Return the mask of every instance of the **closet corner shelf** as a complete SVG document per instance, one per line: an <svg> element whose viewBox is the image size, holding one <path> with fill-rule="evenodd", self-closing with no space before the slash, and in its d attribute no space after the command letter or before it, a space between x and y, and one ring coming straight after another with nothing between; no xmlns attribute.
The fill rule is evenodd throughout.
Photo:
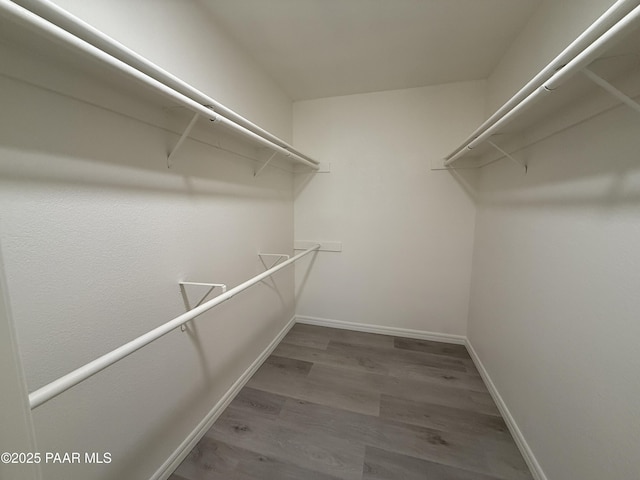
<svg viewBox="0 0 640 480"><path fill-rule="evenodd" d="M476 130L438 165L434 165L433 169L464 168L480 168L503 158L508 158L526 171L526 164L513 155L517 151L580 122L618 106L622 102L640 113L640 103L635 99L640 93L640 0L619 0ZM605 91L609 96L595 95L599 91Z"/></svg>
<svg viewBox="0 0 640 480"><path fill-rule="evenodd" d="M270 150L291 163L300 164L315 170L319 169L319 162L300 152L287 143L218 102L172 74L47 0L0 0L0 46L11 51L34 58L39 65L54 65L93 79L96 83L105 84L111 89L168 111L189 110L193 115L182 135L168 153L167 166L171 166L174 155L189 135L192 128L201 117L223 127L230 133ZM30 82L34 69L20 65L17 73L4 71L7 67L0 70L7 77L23 81L29 76L28 83L57 91L40 79Z"/></svg>

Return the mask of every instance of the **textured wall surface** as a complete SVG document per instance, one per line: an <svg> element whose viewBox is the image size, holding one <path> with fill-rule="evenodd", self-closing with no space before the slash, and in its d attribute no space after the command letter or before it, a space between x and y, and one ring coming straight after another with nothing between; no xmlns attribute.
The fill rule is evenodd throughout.
<svg viewBox="0 0 640 480"><path fill-rule="evenodd" d="M236 285L263 271L257 252L293 252L293 198L291 173L271 167L254 179L256 163L207 144L241 148L242 154L257 156L261 152L223 136L212 137L204 121L195 134L204 141L188 140L167 170L167 152L176 141L185 119L171 120L161 108L99 86L99 79L91 79L3 46L0 85L0 235L9 299L30 392L186 311L177 282L184 280ZM194 321L188 333L177 330L33 411L38 448L42 451L112 453L110 465L44 465L45 479L148 479L163 463L293 316L294 271L289 268ZM160 61L165 55L195 70L174 73L196 80L207 93L229 92L221 97L241 99L244 90L251 107L242 111L278 133L290 137L291 103L256 70L251 76L250 61L223 43L212 41L218 58L202 65L181 42L188 38L213 39L207 21L196 22L199 12L181 2L166 2L155 14L171 16L172 8L181 12L174 23L162 22L170 31L166 36L158 34L159 26L138 2L122 3L122 9L103 9L105 2L89 10L102 26L126 30L129 36L155 52ZM207 289L190 288L189 298L193 304ZM211 68L226 61L230 69ZM137 28L124 28L128 21ZM9 77L24 77L29 83Z"/></svg>
<svg viewBox="0 0 640 480"><path fill-rule="evenodd" d="M299 147L331 162L331 173L317 175L311 183L306 175L296 175L295 234L298 240L335 240L344 242L342 254L319 254L308 277L302 274L311 260L300 261L297 277L297 314L344 321L453 334L465 334L466 325L475 206L466 189L473 178L467 175L452 177L447 171L430 171L430 160L442 157L481 121L483 110L483 81L298 102L294 103L294 140Z"/></svg>
<svg viewBox="0 0 640 480"><path fill-rule="evenodd" d="M639 477L640 465L636 452L640 434L640 410L637 400L640 395L640 357L637 350L640 277L638 273L640 232L640 172L637 155L640 148L637 114L622 107L553 138L529 150L529 173L523 178L521 171L508 162L486 167L481 176L481 193L477 221L468 336L549 479L579 478L593 480L604 478L620 480Z"/></svg>
<svg viewBox="0 0 640 480"><path fill-rule="evenodd" d="M506 160L484 168L480 175L468 336L548 479L628 479L640 476L640 463L635 452L640 439L640 411L638 407L640 359L637 350L640 277L638 273L640 230L640 171L638 167L638 116L626 107L620 107L557 134L517 154L519 159L526 159L530 168L527 175ZM613 2L607 1L582 2L546 2L488 82L490 108L518 88ZM596 92L588 100L596 100L603 94Z"/></svg>

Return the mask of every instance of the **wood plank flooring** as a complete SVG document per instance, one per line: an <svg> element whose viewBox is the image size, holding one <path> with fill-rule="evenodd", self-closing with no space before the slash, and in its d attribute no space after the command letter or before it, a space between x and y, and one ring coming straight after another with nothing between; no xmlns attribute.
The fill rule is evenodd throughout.
<svg viewBox="0 0 640 480"><path fill-rule="evenodd" d="M175 472L169 480L516 480L532 480L529 471L464 346L296 324Z"/></svg>

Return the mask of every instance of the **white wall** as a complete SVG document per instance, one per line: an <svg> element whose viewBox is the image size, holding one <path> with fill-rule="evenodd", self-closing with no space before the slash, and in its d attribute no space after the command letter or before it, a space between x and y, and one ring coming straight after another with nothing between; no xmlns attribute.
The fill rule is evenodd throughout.
<svg viewBox="0 0 640 480"><path fill-rule="evenodd" d="M640 466L637 450L640 439L640 395L638 342L640 327L638 323L640 272L640 172L637 154L640 149L637 114L621 108L557 136L529 150L529 173L524 178L520 170L504 162L483 170L474 251L473 283L469 322L469 337L549 480L575 478L590 480L639 478Z"/></svg>
<svg viewBox="0 0 640 480"><path fill-rule="evenodd" d="M291 253L293 236L292 174L272 167L254 180L255 163L193 140L187 141L169 171L166 166L166 151L177 139L164 112L135 97L128 98L87 83L85 77L68 75L42 60L35 63L3 47L0 83L0 234L11 307L28 386L31 391L185 311L177 281L184 280L225 283L232 287L264 270L256 254L261 251ZM180 444L293 315L293 269L279 273L274 283L262 283L196 320L193 333L174 332L33 411L39 451L112 453L111 465L43 465L44 479L148 479ZM239 99L246 93L255 114L265 126L285 136L291 124L290 103L258 73L237 78L238 70L212 67L228 58L248 69L251 63L228 45L211 42L220 56L177 74L209 76L206 91L217 90ZM159 57L178 48L170 42L188 37L217 38L194 5L180 2L167 3L155 13L170 16L178 7L190 23L165 24L170 31L161 36L165 23L157 24L148 4L124 3L113 9L86 10L98 16L102 24L117 29L130 22L137 25L126 33L155 50ZM94 100L105 109L3 75L28 76L31 82ZM204 129L196 135L212 143ZM116 104L126 115L109 110ZM279 102L275 114L272 109L275 98ZM243 153L258 153L245 146Z"/></svg>
<svg viewBox="0 0 640 480"><path fill-rule="evenodd" d="M343 253L320 253L307 277L304 273L311 260L300 261L296 273L298 315L442 333L465 335L466 325L475 206L462 184L445 171L430 171L432 158L442 158L452 146L463 139L482 119L484 82L478 81L298 102L294 103L294 139L297 146L315 156L331 162L331 174L318 173L311 181L308 175L296 175L295 236L297 240L334 240L343 242Z"/></svg>
<svg viewBox="0 0 640 480"><path fill-rule="evenodd" d="M640 232L640 186L638 118L629 108L621 107L558 134L522 152L530 167L527 175L506 160L481 170L476 226L468 336L547 478L596 480L604 478L622 480L640 477L637 447L640 443L640 383L638 379L640 360L637 348L640 277L638 273ZM489 82L489 91L518 90L516 79L530 74L524 64L526 58L550 60L560 49L536 51L533 31L526 30ZM608 7L611 2L572 2L574 16L564 14L569 2L545 3L547 18L538 17L536 33L541 40L564 36L551 12L576 21L561 28L576 34Z"/></svg>

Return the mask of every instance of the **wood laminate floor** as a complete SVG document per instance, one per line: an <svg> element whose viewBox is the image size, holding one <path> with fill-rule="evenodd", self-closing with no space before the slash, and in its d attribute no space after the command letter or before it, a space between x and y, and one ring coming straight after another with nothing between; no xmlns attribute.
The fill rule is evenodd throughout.
<svg viewBox="0 0 640 480"><path fill-rule="evenodd" d="M296 324L175 472L169 480L532 480L531 475L507 428L464 346Z"/></svg>

